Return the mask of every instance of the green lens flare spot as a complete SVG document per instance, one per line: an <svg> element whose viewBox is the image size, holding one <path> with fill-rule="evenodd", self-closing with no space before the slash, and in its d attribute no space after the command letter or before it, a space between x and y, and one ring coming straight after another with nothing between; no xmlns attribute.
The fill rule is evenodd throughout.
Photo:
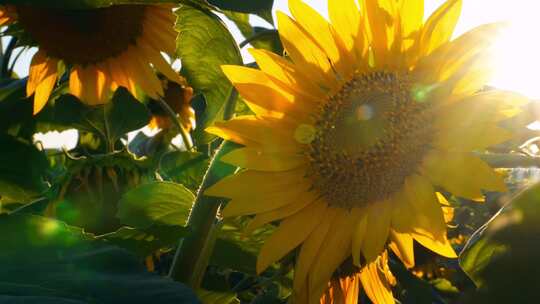
<svg viewBox="0 0 540 304"><path fill-rule="evenodd" d="M296 129L294 133L294 137L296 141L302 144L309 144L315 139L317 130L316 130L315 126L306 124L300 124Z"/></svg>

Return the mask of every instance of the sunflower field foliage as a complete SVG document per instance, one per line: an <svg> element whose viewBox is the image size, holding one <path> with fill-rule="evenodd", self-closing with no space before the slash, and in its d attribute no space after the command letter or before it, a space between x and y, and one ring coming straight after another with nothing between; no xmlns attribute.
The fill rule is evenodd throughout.
<svg viewBox="0 0 540 304"><path fill-rule="evenodd" d="M539 104L521 95L488 85L493 69L492 46L504 23L483 24L460 35L453 34L462 10L462 0L446 0L430 15L424 15L424 0L328 0L328 12L319 12L301 0L288 0L289 13L273 12L273 0L0 0L1 51L0 56L0 303L84 303L323 304L540 303L540 201L538 131L530 128L540 112ZM39 139L40 133L74 131L74 147L49 148ZM268 27L252 26L253 16L266 20ZM29 67L23 74L17 68L27 57ZM240 30L244 41L238 43L231 31Z"/></svg>

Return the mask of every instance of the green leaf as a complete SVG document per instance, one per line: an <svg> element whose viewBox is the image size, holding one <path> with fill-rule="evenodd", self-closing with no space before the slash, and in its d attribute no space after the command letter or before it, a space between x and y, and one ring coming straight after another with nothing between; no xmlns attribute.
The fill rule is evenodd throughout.
<svg viewBox="0 0 540 304"><path fill-rule="evenodd" d="M68 9L88 9L104 7L121 4L144 4L167 3L178 3L178 1L170 0L50 0L46 1L40 0L0 0L0 4L22 4L39 6L46 7Z"/></svg>
<svg viewBox="0 0 540 304"><path fill-rule="evenodd" d="M540 190L540 183L524 191L513 199L475 235L467 245L460 258L460 262L464 269L479 286L478 292L473 295L467 303L528 303L538 293L537 282L540 271L540 266L537 262L540 258L540 248L536 245L540 239Z"/></svg>
<svg viewBox="0 0 540 304"><path fill-rule="evenodd" d="M114 232L99 236L98 238L106 240L113 244L126 249L136 254L141 257L146 257L160 249L171 248L177 245L179 239L187 235L189 231L186 227L180 226L153 226L145 229L138 229L130 227L123 227Z"/></svg>
<svg viewBox="0 0 540 304"><path fill-rule="evenodd" d="M21 141L8 135L0 135L0 202L7 201L28 202L38 194L46 189L44 182L44 178L49 166L46 156L33 145Z"/></svg>
<svg viewBox="0 0 540 304"><path fill-rule="evenodd" d="M496 257L500 254L505 251L506 247L491 240L485 237L478 240L465 248L463 252L460 255L460 265L462 268L477 286L483 286L483 281L481 275L486 266L490 263L492 259Z"/></svg>
<svg viewBox="0 0 540 304"><path fill-rule="evenodd" d="M237 298L235 293L229 292L219 292L200 289L195 292L203 304L240 304L240 300Z"/></svg>
<svg viewBox="0 0 540 304"><path fill-rule="evenodd" d="M138 228L147 228L153 225L172 225L181 226L185 225L188 216L195 197L191 192L182 185L170 182L155 182L144 184L133 189L124 194L118 205L118 218L125 224Z"/></svg>
<svg viewBox="0 0 540 304"><path fill-rule="evenodd" d="M160 174L175 182L180 183L184 185L191 190L194 191L198 190L202 181L204 175L209 164L209 158L205 154L193 152L181 151L176 151L164 155L161 161L160 168Z"/></svg>
<svg viewBox="0 0 540 304"><path fill-rule="evenodd" d="M249 43L256 48L269 50L277 54L282 55L284 50L277 30L260 27L253 27L249 21L249 15L247 14L229 11L224 12L225 16L235 23L246 40L241 43L239 47L242 47Z"/></svg>
<svg viewBox="0 0 540 304"><path fill-rule="evenodd" d="M241 0L208 0L209 3L218 7L221 9L245 13L260 13L264 11L272 10L274 0L253 0L249 1Z"/></svg>
<svg viewBox="0 0 540 304"><path fill-rule="evenodd" d="M0 261L2 268L0 275L0 303L99 303L103 304L124 303L138 304L149 303L199 303L192 291L184 285L147 272L139 259L125 251L108 245L104 242L94 240L92 236L83 233L80 229L72 228L61 222L42 217L25 215L2 215L0 219L0 230L11 232L0 234L0 242L2 246L0 253Z"/></svg>
<svg viewBox="0 0 540 304"><path fill-rule="evenodd" d="M53 106L46 108L38 117L41 121L46 122L52 125L68 126L79 130L93 133L100 136L102 139L106 139L109 144L113 144L128 132L139 129L147 125L150 119L150 114L146 107L136 99L124 88L119 88L115 93L111 101L104 105L94 107L85 105L78 100L75 96L67 94L58 98Z"/></svg>
<svg viewBox="0 0 540 304"><path fill-rule="evenodd" d="M177 43L177 53L182 61L182 72L196 92L204 95L206 102L206 108L197 118L197 127L194 133L196 144L204 144L215 138L204 132L204 129L215 121L223 118L224 106L233 93L233 87L221 70L221 65L229 64L242 65L242 59L235 41L219 17L207 10L183 4L176 12L178 19L176 28L179 32Z"/></svg>
<svg viewBox="0 0 540 304"><path fill-rule="evenodd" d="M254 231L249 235L244 232L249 220L238 218L225 221L220 230L213 254L210 260L210 264L232 269L251 274L256 274L256 260L259 252L266 239L275 231L275 227L271 225L266 225Z"/></svg>

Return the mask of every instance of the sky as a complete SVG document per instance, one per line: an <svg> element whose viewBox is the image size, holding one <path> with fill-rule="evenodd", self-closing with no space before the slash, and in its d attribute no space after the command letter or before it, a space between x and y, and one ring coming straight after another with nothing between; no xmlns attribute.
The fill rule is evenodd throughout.
<svg viewBox="0 0 540 304"><path fill-rule="evenodd" d="M481 24L500 21L508 22L509 26L507 31L498 38L496 45L496 55L493 62L495 74L490 84L501 89L516 91L531 98L540 99L540 77L538 77L540 69L540 36L537 31L540 27L540 19L538 15L540 8L540 0L463 0L463 7L461 17L455 31L455 37ZM54 147L74 143L73 132L60 135L54 133L47 137L39 137L45 142L47 147ZM22 57L16 68L16 72L21 76L27 75L31 56L36 51L30 51ZM326 17L327 17L327 0L303 0ZM445 0L425 0L425 17L429 16ZM274 0L274 21L277 10L282 11L288 14L287 0ZM244 39L232 22L224 20L239 43ZM256 16L249 19L254 25L270 27L269 23ZM242 54L246 63L251 62L252 58L247 51L249 45L242 49Z"/></svg>

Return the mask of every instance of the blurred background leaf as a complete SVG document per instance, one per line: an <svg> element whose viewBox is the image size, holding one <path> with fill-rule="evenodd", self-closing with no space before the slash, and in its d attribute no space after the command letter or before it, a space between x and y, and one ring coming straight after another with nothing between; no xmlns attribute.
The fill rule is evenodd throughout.
<svg viewBox="0 0 540 304"><path fill-rule="evenodd" d="M540 283L540 265L538 261L540 257L540 249L538 245L540 241L540 183L524 191L509 202L502 211L486 224L469 242L465 250L460 256L461 264L474 281L479 285L479 290L467 298L467 303L537 303L540 299L538 292L538 287Z"/></svg>
<svg viewBox="0 0 540 304"><path fill-rule="evenodd" d="M55 220L31 215L2 215L0 219L0 230L17 233L1 233L0 240L2 247L0 254L0 262L3 266L0 275L0 303L150 303L200 303L193 292L185 286L169 279L148 273L137 258L125 251L108 245L77 229Z"/></svg>

